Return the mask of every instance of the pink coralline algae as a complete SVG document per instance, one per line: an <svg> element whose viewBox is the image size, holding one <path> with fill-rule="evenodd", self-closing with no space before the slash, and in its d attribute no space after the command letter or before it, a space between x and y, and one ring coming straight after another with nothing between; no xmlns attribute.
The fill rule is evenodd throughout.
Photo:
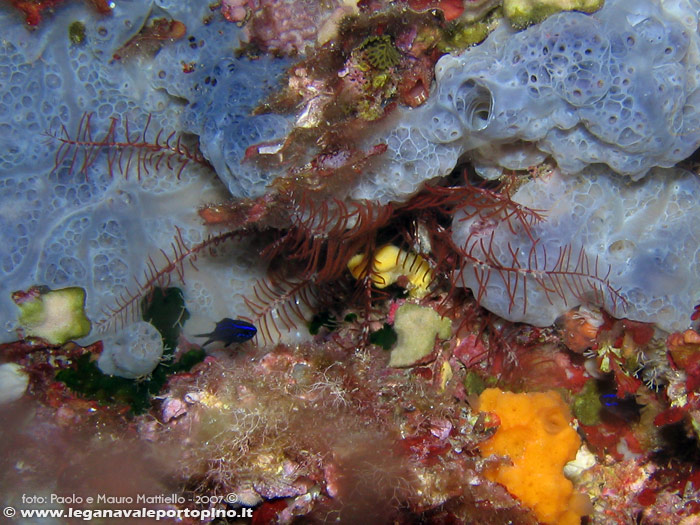
<svg viewBox="0 0 700 525"><path fill-rule="evenodd" d="M319 2L315 0L305 0L301 1L287 0L278 1L270 0L224 0L221 7L222 13L227 20L245 25L245 33L247 41L257 46L263 51L285 55L296 55L305 52L308 46L312 47L316 44L319 31L325 23L338 14L347 14L342 8L336 13L339 2Z"/></svg>

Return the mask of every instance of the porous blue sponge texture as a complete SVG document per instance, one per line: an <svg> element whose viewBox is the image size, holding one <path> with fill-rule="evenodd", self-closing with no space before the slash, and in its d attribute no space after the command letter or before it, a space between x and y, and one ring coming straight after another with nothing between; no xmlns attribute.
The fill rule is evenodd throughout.
<svg viewBox="0 0 700 525"><path fill-rule="evenodd" d="M252 165L243 165L245 149L253 143L276 138L288 128L285 116L252 116L252 109L275 88L288 63L281 59L252 59L236 54L240 29L203 3L160 0L122 0L107 17L97 13L85 2L65 3L46 15L37 28L27 28L21 15L7 3L0 3L0 226L0 314L1 340L15 339L17 310L10 297L12 291L39 284L54 288L78 286L86 289L88 317L97 322L116 305L117 298L135 293L137 279L143 281L149 256L160 265L160 248L169 253L177 227L188 246L215 232L203 226L196 212L204 203L226 199L228 190L237 196L262 194L270 176ZM130 141L153 141L160 130L162 141L172 133L192 138L215 167L215 172L192 163L181 173L167 169L166 161L137 173L135 161L127 168L128 148L123 148L122 163L114 160L121 149L62 145L61 139L103 141L114 124L116 142L127 142L125 123L129 122ZM146 53L116 60L115 53L146 26L160 18L180 20L187 28L184 38L164 44L154 55ZM81 24L86 34L81 42L70 41L69 26ZM88 135L86 114L90 114Z"/></svg>
<svg viewBox="0 0 700 525"><path fill-rule="evenodd" d="M483 178L497 178L506 169L526 169L552 156L563 173L575 174L594 164L605 164L613 171L634 181L642 178L654 167L671 167L690 156L700 145L700 35L697 30L700 6L698 0L607 0L602 10L591 15L564 11L518 33L503 22L483 43L459 54L442 56L436 67L436 87L427 103L416 110L400 110L386 120L384 129L367 143L386 142L388 149L381 161L371 168L351 195L356 198L376 198L382 202L402 202L419 190L426 181L449 174L459 160L467 156Z"/></svg>
<svg viewBox="0 0 700 525"><path fill-rule="evenodd" d="M697 26L699 3L694 1L674 2L617 0L608 2L602 10L591 16L574 12L560 13L521 33L513 34L504 26L495 31L483 45L470 49L460 57L444 57L437 66L438 88L436 111L443 110L459 119L446 122L450 117L439 118L436 133L460 135L466 148L474 145L479 149L478 139L499 143L518 141L533 143L539 151L552 155L561 169L569 173L579 172L590 164L605 163L616 172L638 180L654 166L670 167L689 156L700 144L700 103ZM498 160L483 152L484 163L498 164Z"/></svg>

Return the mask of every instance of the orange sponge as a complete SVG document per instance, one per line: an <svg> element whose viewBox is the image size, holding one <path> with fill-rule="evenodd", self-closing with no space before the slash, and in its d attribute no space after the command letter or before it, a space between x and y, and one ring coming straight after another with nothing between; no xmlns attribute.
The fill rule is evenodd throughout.
<svg viewBox="0 0 700 525"><path fill-rule="evenodd" d="M578 525L587 503L587 498L574 492L572 483L563 476L563 465L574 459L580 446L580 440L574 429L569 426L571 418L569 409L557 392L515 394L493 388L484 390L479 399L479 407L481 411L496 413L500 419L500 427L492 437L481 445L481 451L484 456L493 454L510 457L513 465L503 464L486 472L486 477L505 486L510 493L531 509L540 522L547 524Z"/></svg>

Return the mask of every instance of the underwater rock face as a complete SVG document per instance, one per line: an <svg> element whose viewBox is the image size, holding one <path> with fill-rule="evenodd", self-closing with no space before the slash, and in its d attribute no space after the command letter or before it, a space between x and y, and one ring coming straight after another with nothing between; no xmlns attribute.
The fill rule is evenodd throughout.
<svg viewBox="0 0 700 525"><path fill-rule="evenodd" d="M700 334L691 330L666 337L655 325L611 317L594 306L567 311L569 323L545 328L505 320L480 308L479 302L506 317L544 324L580 301L600 304L613 314L652 320L668 330L686 323L699 287L698 173L654 166L637 182L595 161L575 174L550 170L551 162L481 185L465 163L402 206L381 206L419 191L427 176L448 173L464 153L473 153L484 175L505 165L526 166L545 157L544 142L523 134L551 116L527 121L524 128L493 128L488 116L500 103L490 85L443 76L438 93L426 108L394 110L394 84L414 80L416 106L426 99L442 41L420 49L456 27L430 12L415 17L394 0L361 1L362 14L337 28L333 64L289 75L290 91L322 92L323 104L335 105L350 80L333 83L360 50L384 69L363 79L394 78L375 106L388 143L356 144L374 128L345 105L340 120L313 103L259 103L284 75L285 60L238 44L239 34L254 25L249 13L265 4L265 16L328 9L342 0L225 0L216 4L174 0L123 0L104 18L90 11L100 1L10 0L13 6L55 4L35 31L22 26L24 16L0 1L0 92L0 156L0 294L32 284L73 287L56 310L76 314L79 330L50 339L39 308L19 318L25 332L12 332L15 308L0 302L6 337L21 339L0 346L0 441L13 453L0 456L0 495L6 510L26 507L25 495L72 494L57 503L95 494L144 505L204 522L244 512L255 523L554 523L587 524L688 522L699 514ZM548 93L564 107L592 108L607 84L589 83L581 106L565 75ZM94 332L76 344L63 342L90 330L83 309L99 329L103 307L129 312L119 333ZM121 47L130 36L145 37L156 22L174 33L148 50ZM368 201L348 201L348 190L370 166ZM562 478L582 438L592 452L575 466L579 480ZM277 343L276 333L288 328L314 338L305 344ZM539 107L534 103L499 117L528 120ZM497 54L524 35L504 30ZM82 517L109 520L88 499ZM576 14L566 19L585 29L597 19ZM295 107L299 117L252 112ZM596 61L579 71L583 75L610 67ZM416 1L458 7L467 0ZM269 40L270 49L285 48L286 38ZM597 35L571 28L572 39ZM446 92L463 108L442 104ZM673 155L646 147L641 155ZM584 489L593 507L573 495ZM700 171L695 157L682 165ZM380 41L376 54L362 46ZM292 35L307 28L296 19ZM278 149L292 122L297 127ZM494 393L490 385L519 394ZM611 153L599 136L601 155ZM574 403L575 422L564 403Z"/></svg>
<svg viewBox="0 0 700 525"><path fill-rule="evenodd" d="M384 162L352 194L358 198L371 198L376 194L381 202L402 201L416 191L424 181L448 174L462 154L470 152L482 177L495 178L505 169L524 169L552 156L564 173L577 173L590 164L605 163L618 173L639 179L655 166L670 167L689 156L700 144L700 67L698 63L700 37L696 31L700 4L696 1L670 2L615 0L606 2L604 8L591 15L574 12L562 12L517 34L503 23L481 45L472 47L459 56L445 55L436 66L437 90L423 108L398 115L387 126L384 139L388 147Z"/></svg>
<svg viewBox="0 0 700 525"><path fill-rule="evenodd" d="M467 260L460 277L464 285L477 292L482 289L485 275L491 272L481 302L487 309L508 320L546 326L569 309L586 302L602 307L616 316L655 324L670 332L687 328L700 285L700 225L693 211L696 197L700 191L700 181L696 175L681 169L654 168L641 182L629 183L603 166L589 168L575 176L564 176L558 172L527 182L513 196L513 201L533 209L544 209L544 220L524 226L521 222L502 220L484 224L479 215L468 217L473 210L467 207L456 214L453 223L453 240L474 258Z"/></svg>

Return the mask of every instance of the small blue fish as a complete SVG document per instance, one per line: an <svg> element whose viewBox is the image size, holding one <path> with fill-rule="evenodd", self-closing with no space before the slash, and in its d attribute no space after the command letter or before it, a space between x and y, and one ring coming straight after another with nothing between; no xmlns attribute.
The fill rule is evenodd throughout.
<svg viewBox="0 0 700 525"><path fill-rule="evenodd" d="M618 405L620 400L617 398L616 394L612 393L607 393L609 394L600 394L599 398L602 404L609 407L612 406L616 406Z"/></svg>
<svg viewBox="0 0 700 525"><path fill-rule="evenodd" d="M627 396L624 398L619 398L613 393L607 393L599 396L603 411L612 416L623 420L626 422L638 422L640 418L639 406L636 402L634 396Z"/></svg>
<svg viewBox="0 0 700 525"><path fill-rule="evenodd" d="M210 333L194 335L197 337L206 337L210 338L202 345L202 348L213 342L219 341L224 343L224 347L227 347L233 343L242 343L252 338L256 335L257 331L256 327L252 324L246 321L235 319L225 318L216 324L214 331Z"/></svg>

